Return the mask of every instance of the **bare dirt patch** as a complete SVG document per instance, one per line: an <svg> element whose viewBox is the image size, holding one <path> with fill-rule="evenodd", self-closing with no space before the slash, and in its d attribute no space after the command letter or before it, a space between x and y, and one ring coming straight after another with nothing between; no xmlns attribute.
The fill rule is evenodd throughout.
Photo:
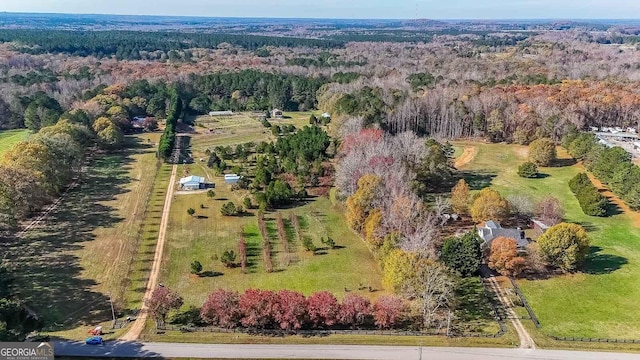
<svg viewBox="0 0 640 360"><path fill-rule="evenodd" d="M465 146L462 155L457 158L454 163L454 168L459 169L469 163L474 159L478 152L478 148L474 146Z"/></svg>

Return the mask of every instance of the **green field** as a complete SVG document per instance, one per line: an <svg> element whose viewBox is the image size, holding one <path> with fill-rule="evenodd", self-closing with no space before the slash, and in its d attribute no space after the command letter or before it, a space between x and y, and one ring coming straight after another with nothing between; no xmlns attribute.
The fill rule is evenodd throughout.
<svg viewBox="0 0 640 360"><path fill-rule="evenodd" d="M638 215L621 213L605 218L591 217L583 214L576 199L568 188L568 180L582 169L579 165L573 165L566 155L561 161L565 166L542 168L541 172L547 177L535 179L526 179L516 176L517 166L526 159L526 147L514 145L466 143L455 143L459 146L477 146L479 151L474 160L463 168L472 188L476 189L490 185L505 195L514 194L525 194L536 200L548 193L560 199L566 209L566 219L571 222L579 223L588 230L592 240L592 249L583 273L556 276L545 280L519 280L520 285L543 325L542 333L559 336L626 338L640 339L640 319L634 315L637 311L637 301L640 297L640 287L637 282L640 275L640 230L633 224Z"/></svg>
<svg viewBox="0 0 640 360"><path fill-rule="evenodd" d="M12 146L22 140L26 139L29 134L29 130L23 129L18 129L14 130L6 130L0 131L0 156L5 152L9 150Z"/></svg>
<svg viewBox="0 0 640 360"><path fill-rule="evenodd" d="M245 193L238 191L232 192L220 176L212 179L217 185L215 190L217 197L212 200L203 193L176 196L172 204L167 236L167 244L161 282L180 293L189 305L200 306L210 292L218 288L241 290L249 288L276 289L292 289L308 294L315 291L330 290L340 297L346 294L345 289L373 298L385 292L380 281L380 269L364 242L348 228L340 209L333 206L328 198L318 198L282 212L288 232L290 265L286 266L286 257L283 246L278 238L273 213L265 214L272 244L272 259L275 269L272 274L265 271L261 238L258 232L256 210L250 210L251 214L241 217L223 217L220 213L220 206L228 201L240 202ZM304 235L312 238L317 247L322 247L320 236L331 236L341 249L319 251L317 255L305 251L295 237L288 219L291 211L298 216ZM214 255L220 257L225 250L234 250L236 254L240 231L245 233L248 245L248 274L243 274L240 268L227 269L217 260L213 260ZM204 276L190 275L190 263L195 259L204 265ZM186 210L191 207L197 211L193 218L188 215ZM204 174L194 169L193 174ZM369 293L369 285L374 291ZM206 208L200 209L202 203Z"/></svg>
<svg viewBox="0 0 640 360"><path fill-rule="evenodd" d="M15 287L20 298L44 320L46 330L63 337L80 338L86 335L87 327L102 324L108 329L111 317L109 302L110 295L118 312L137 306L144 293L131 288L147 281L142 270L150 264L139 250L149 239L140 240L153 225L155 195L151 197L158 168L154 145L160 135L156 133L127 137L128 148L118 152L94 154L87 171L82 174L79 186L72 190L55 211L41 224L5 250L12 255L9 265L16 273ZM126 280L131 276L135 277L133 282Z"/></svg>

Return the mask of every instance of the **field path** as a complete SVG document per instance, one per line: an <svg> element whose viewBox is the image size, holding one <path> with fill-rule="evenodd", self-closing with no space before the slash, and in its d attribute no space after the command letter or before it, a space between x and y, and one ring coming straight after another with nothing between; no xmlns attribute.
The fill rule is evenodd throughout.
<svg viewBox="0 0 640 360"><path fill-rule="evenodd" d="M151 296L154 290L157 286L157 282L164 250L165 237L169 218L171 202L173 198L174 192L177 169L177 165L173 165L162 214L155 254L145 293L143 299L141 308L136 319L127 333L119 339L126 341L135 341L140 335L144 329L146 321L148 317L146 302Z"/></svg>
<svg viewBox="0 0 640 360"><path fill-rule="evenodd" d="M487 267L482 267L481 270L482 278L493 290L502 304L518 335L520 343L520 348L527 349L536 349L535 342L521 322L519 318L513 309L513 305L508 297L504 293L498 282L496 280Z"/></svg>
<svg viewBox="0 0 640 360"><path fill-rule="evenodd" d="M463 150L463 152L459 157L455 159L454 166L457 170L469 163L474 159L478 152L478 148L474 146L465 146Z"/></svg>

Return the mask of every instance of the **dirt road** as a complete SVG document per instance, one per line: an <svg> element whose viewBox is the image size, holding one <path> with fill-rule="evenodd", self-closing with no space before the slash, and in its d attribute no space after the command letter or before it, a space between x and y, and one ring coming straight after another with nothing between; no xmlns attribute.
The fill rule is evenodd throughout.
<svg viewBox="0 0 640 360"><path fill-rule="evenodd" d="M469 163L474 159L478 152L478 148L474 146L465 146L463 150L463 152L459 157L455 159L454 166L457 169L459 169L465 165Z"/></svg>
<svg viewBox="0 0 640 360"><path fill-rule="evenodd" d="M535 349L536 346L534 341L522 324L519 318L513 309L513 305L508 297L504 293L494 276L483 273L483 278L493 290L504 307L507 316L511 321L518 335L520 343L520 348L527 349Z"/></svg>
<svg viewBox="0 0 640 360"><path fill-rule="evenodd" d="M156 249L152 266L144 296L141 309L136 319L127 333L120 338L120 340L129 341L134 341L139 337L143 330L148 316L147 307L145 304L146 300L150 298L153 291L157 286L157 282L163 254L166 232L169 218L171 202L173 198L174 192L177 169L177 165L173 165L171 176L169 183L162 214Z"/></svg>

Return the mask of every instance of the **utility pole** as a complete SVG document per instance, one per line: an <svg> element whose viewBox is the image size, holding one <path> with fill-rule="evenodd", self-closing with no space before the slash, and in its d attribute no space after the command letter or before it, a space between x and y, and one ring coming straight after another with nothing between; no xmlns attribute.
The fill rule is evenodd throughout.
<svg viewBox="0 0 640 360"><path fill-rule="evenodd" d="M112 329L114 329L116 325L116 321L114 308L112 300L111 292L109 292L109 299L112 315L113 323L112 325Z"/></svg>

